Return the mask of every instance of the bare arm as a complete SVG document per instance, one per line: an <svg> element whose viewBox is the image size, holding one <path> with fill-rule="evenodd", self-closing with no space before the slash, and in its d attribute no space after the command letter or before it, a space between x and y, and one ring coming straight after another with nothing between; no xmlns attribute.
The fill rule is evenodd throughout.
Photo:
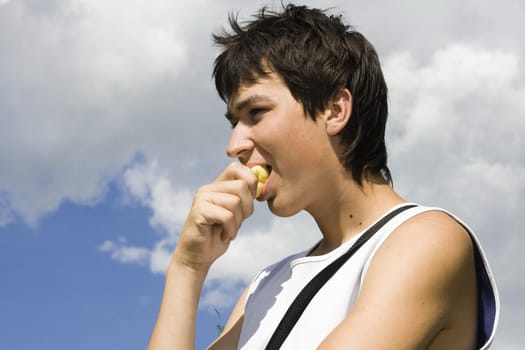
<svg viewBox="0 0 525 350"><path fill-rule="evenodd" d="M387 239L374 258L367 273L358 301L348 316L324 341L319 348L323 350L344 349L415 349L474 349L476 330L476 301L475 276L471 240L463 228L445 214L438 212L429 212L417 216L400 227L392 236Z"/></svg>
<svg viewBox="0 0 525 350"><path fill-rule="evenodd" d="M248 168L238 163L232 163L219 177L214 183L201 187L196 194L193 204L172 257L166 276L166 283L158 317L147 350L193 350L195 345L196 318L199 300L203 284L210 267L227 249L231 240L235 239L238 230L243 220L253 213L253 202L257 180Z"/></svg>
<svg viewBox="0 0 525 350"><path fill-rule="evenodd" d="M201 290L206 274L206 272L193 271L185 266L180 264L172 263L168 269L163 297L157 320L149 343L148 350L179 349L194 349L195 334L197 309Z"/></svg>

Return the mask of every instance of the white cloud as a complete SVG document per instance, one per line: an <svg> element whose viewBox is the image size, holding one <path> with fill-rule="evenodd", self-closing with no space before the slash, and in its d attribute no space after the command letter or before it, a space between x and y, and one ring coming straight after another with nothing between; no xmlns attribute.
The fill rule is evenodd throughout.
<svg viewBox="0 0 525 350"><path fill-rule="evenodd" d="M132 164L123 174L123 181L124 189L129 191L128 196L133 200L137 200L144 206L152 209L152 215L149 222L152 227L159 231L161 238L155 244L153 248L140 248L149 251L149 265L152 272L157 273L163 273L165 272L175 245L178 239L180 229L186 217L192 202L193 193L186 189L175 189L168 174L159 168L157 161L145 161ZM126 261L132 263L135 261Z"/></svg>
<svg viewBox="0 0 525 350"><path fill-rule="evenodd" d="M185 189L176 190L167 174L164 174L159 168L157 161L152 161L148 163L138 163L125 171L124 176L124 180L131 194L137 199L141 201L143 205L150 207L153 211L153 215L150 222L153 227L165 230L174 238L177 237L179 229L187 215L193 199L193 193Z"/></svg>
<svg viewBox="0 0 525 350"><path fill-rule="evenodd" d="M122 238L116 242L108 240L99 245L98 249L99 251L111 253L111 258L116 261L120 263L133 263L142 265L147 264L150 258L150 252L148 249L140 247L129 246L124 238Z"/></svg>
<svg viewBox="0 0 525 350"><path fill-rule="evenodd" d="M150 270L154 273L164 274L166 271L171 258L172 253L176 242L169 242L172 240L164 238L159 242L154 247L151 252L150 266Z"/></svg>
<svg viewBox="0 0 525 350"><path fill-rule="evenodd" d="M393 165L399 169L399 184L408 186L402 190L423 199L437 198L457 201L482 196L487 199L503 195L514 211L524 204L521 200L525 182L525 143L520 135L525 128L525 89L520 83L519 59L516 54L461 45L454 45L434 53L429 64L416 62L413 55L406 53L392 56L385 60L385 69L391 92L390 151ZM436 179L447 183L449 191L444 192L438 185L412 186L415 178ZM481 203L476 203L475 209L487 209L494 204L487 200L484 207L480 208Z"/></svg>
<svg viewBox="0 0 525 350"><path fill-rule="evenodd" d="M103 93L102 99L111 96L111 89L128 89L141 88L152 80L162 77L174 77L186 65L187 55L187 44L183 37L183 28L179 27L185 23L180 15L170 21L168 16L175 15L178 9L174 2L158 0L153 3L147 3L135 0L126 1L78 0L71 3L68 13L76 19L72 26L73 35L78 41L77 45L73 44L73 55L81 57L89 57L89 69L82 67L75 67L79 74L88 73L88 79L92 79L98 90L93 91L88 84L86 95ZM77 63L88 63L78 59Z"/></svg>
<svg viewBox="0 0 525 350"><path fill-rule="evenodd" d="M43 215L58 208L64 200L91 205L103 200L107 185L139 151L154 153L178 165L196 157L184 150L185 140L191 137L185 124L188 109L199 110L187 102L185 95L196 89L202 90L198 83L183 89L195 74L207 76L197 80L209 87L210 59L206 65L193 65L189 71L189 50L196 56L200 50L210 50L210 44L200 39L211 32L213 13L206 1L198 1L187 7L184 3L165 0L143 1L126 1L78 0L37 2L20 0L3 7L0 13L0 110L0 164L0 192L9 194L1 204L3 212L11 211L29 224L36 224ZM212 109L213 102L202 105ZM202 18L207 27L194 18Z"/></svg>
<svg viewBox="0 0 525 350"><path fill-rule="evenodd" d="M229 280L225 279L227 280L220 281L211 285L208 282L208 287L205 291L201 298L199 305L202 308L206 308L210 310L215 309L228 308L235 304L241 292L243 287L238 284L233 283Z"/></svg>

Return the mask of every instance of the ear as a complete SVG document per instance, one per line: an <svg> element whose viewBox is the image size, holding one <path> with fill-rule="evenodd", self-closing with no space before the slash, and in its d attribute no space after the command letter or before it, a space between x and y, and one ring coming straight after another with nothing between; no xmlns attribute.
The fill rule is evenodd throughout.
<svg viewBox="0 0 525 350"><path fill-rule="evenodd" d="M345 88L336 93L332 99L330 103L329 109L331 112L326 121L326 129L329 136L334 136L338 134L347 124L351 116L352 110L352 96L349 90Z"/></svg>

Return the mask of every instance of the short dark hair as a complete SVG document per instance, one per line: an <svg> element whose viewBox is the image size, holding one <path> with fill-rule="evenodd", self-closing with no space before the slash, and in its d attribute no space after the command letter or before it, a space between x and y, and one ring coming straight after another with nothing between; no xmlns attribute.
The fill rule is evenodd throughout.
<svg viewBox="0 0 525 350"><path fill-rule="evenodd" d="M213 35L214 43L223 48L222 53L216 58L213 73L218 94L226 102L238 89L241 84L251 84L273 72L281 77L296 100L302 103L306 114L315 119L318 113L324 111L333 97L344 88L348 88L352 95L352 113L348 125L340 132L340 140L343 150L341 161L345 168L351 171L353 179L360 185L368 173L381 176L391 184L391 175L387 165L387 155L385 141L385 129L388 111L387 88L376 51L363 35L343 23L342 15L330 15L324 10L290 4L283 7L283 12L276 12L264 7L255 15L253 20L241 24L231 13L228 20L232 31Z"/></svg>

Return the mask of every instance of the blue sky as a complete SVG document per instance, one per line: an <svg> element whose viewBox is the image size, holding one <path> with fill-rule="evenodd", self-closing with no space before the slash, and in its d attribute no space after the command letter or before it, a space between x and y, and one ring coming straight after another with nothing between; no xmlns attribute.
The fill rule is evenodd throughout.
<svg viewBox="0 0 525 350"><path fill-rule="evenodd" d="M238 11L245 19L264 2L233 0L155 0L147 1L69 0L0 0L0 328L0 349L145 349L162 296L165 269L196 188L212 180L228 163L224 150L230 129L223 116L225 108L217 96L210 78L215 51L209 35L224 25L229 11ZM477 233L487 253L500 290L503 309L494 349L508 350L521 349L525 336L521 329L525 319L525 282L521 277L525 272L523 224L520 219L525 208L525 80L523 34L525 6L518 0L487 1L368 1L305 1L312 6L337 7L354 26L368 37L380 54L390 92L390 118L387 134L390 162L396 190L411 201L447 208L467 222ZM230 250L212 269L203 293L199 312L197 350L204 348L216 334L217 308L224 322L238 294L260 268L285 255L307 248L320 237L314 223L305 213L289 219L275 218L258 202L255 215L243 224L242 231Z"/></svg>
<svg viewBox="0 0 525 350"><path fill-rule="evenodd" d="M134 236L138 231L132 228L149 230L144 221L147 216L144 210L119 210L106 204L91 207L65 204L57 212L44 219L36 230L21 224L11 224L1 239L1 272L3 281L1 326L3 330L0 345L4 348L41 348L55 349L78 348L84 349L103 348L140 348L137 344L143 344L155 312L149 300L162 286L162 279L149 274L147 269L137 269L122 265L113 264L107 256L99 253L96 248L101 236L113 236L115 232L124 230Z"/></svg>
<svg viewBox="0 0 525 350"><path fill-rule="evenodd" d="M146 266L138 267L114 263L107 254L101 253L97 248L102 239L118 238L124 232L130 241L146 245L153 244L152 230L147 223L149 211L141 207L123 207L118 204L118 194L109 192L103 203L90 207L66 203L56 212L48 216L40 222L38 229L30 228L23 224L13 224L0 235L0 273L2 277L2 307L0 347L14 349L31 349L35 348L56 349L144 349L153 325L164 283L161 274L152 274ZM220 320L214 312L202 311L200 316L204 325L199 336L198 348L204 347L216 334L216 326Z"/></svg>

